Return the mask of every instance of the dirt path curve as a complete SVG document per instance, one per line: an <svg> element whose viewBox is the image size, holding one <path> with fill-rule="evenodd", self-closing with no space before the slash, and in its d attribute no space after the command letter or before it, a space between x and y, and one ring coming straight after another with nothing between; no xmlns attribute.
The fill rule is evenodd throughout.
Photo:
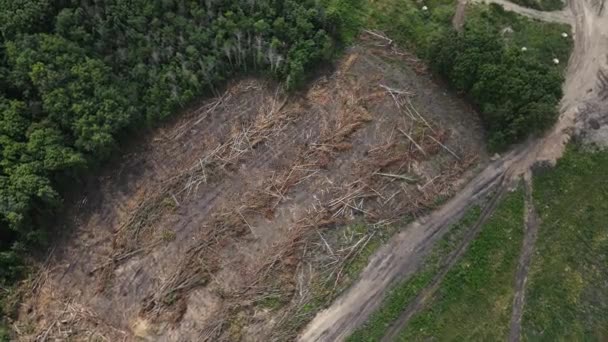
<svg viewBox="0 0 608 342"><path fill-rule="evenodd" d="M343 340L371 314L380 304L386 290L398 279L405 279L415 272L424 256L438 239L448 230L450 225L459 219L481 194L485 194L496 187L502 177L514 179L526 172L538 162L547 162L553 164L562 154L577 124L584 120L590 108L589 104L602 105L605 99L604 86L597 79L599 72L604 69L608 52L608 19L603 10L603 0L574 0L569 3L570 16L565 14L555 16L553 12L542 13L541 19L556 20L574 24L575 41L574 49L569 62L561 107L561 114L556 124L544 137L524 144L490 165L477 176L458 194L435 212L409 225L374 255L357 282L329 307L319 313L300 335L299 341L336 341ZM511 9L534 16L541 14L510 6L506 9ZM499 4L504 1L493 0Z"/></svg>
<svg viewBox="0 0 608 342"><path fill-rule="evenodd" d="M456 249L450 253L440 271L434 278L431 283L422 290L400 315L387 331L382 339L382 342L388 342L395 341L400 333L407 325L410 319L423 308L433 297L435 293L439 288L448 273L468 249L471 243L478 235L500 202L507 189L505 182L509 182L509 180L503 178L500 184L497 185L497 191L484 207L480 216L474 225L469 230Z"/></svg>
<svg viewBox="0 0 608 342"><path fill-rule="evenodd" d="M529 8L518 5L506 0L472 0L473 2L482 3L495 3L503 6L506 10L516 12L522 15L532 18L544 21L551 22L561 23L566 24L573 25L574 19L571 11L567 8L557 11L542 11Z"/></svg>
<svg viewBox="0 0 608 342"><path fill-rule="evenodd" d="M458 3L452 21L452 25L457 31L461 31L464 25L465 20L466 8L469 0L458 0Z"/></svg>
<svg viewBox="0 0 608 342"><path fill-rule="evenodd" d="M525 290L530 266L538 234L539 224L539 218L535 208L532 196L532 176L531 172L527 172L524 177L525 183L525 206L526 210L524 214L524 235L522 248L516 272L515 287L515 291L510 327L509 341L515 342L520 341L521 331L521 323L525 299Z"/></svg>

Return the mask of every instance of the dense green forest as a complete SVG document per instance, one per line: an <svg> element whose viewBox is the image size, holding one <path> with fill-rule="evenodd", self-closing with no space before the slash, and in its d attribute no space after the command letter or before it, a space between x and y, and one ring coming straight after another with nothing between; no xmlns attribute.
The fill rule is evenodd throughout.
<svg viewBox="0 0 608 342"><path fill-rule="evenodd" d="M103 0L0 0L0 285L10 282L21 270L20 254L29 246L43 245L52 217L61 207L63 194L79 178L99 166L129 133L162 120L194 98L208 94L228 78L238 73L263 74L277 78L291 88L298 86L314 64L331 58L337 44L350 28L344 18L351 14L351 0L328 1L274 0Z"/></svg>

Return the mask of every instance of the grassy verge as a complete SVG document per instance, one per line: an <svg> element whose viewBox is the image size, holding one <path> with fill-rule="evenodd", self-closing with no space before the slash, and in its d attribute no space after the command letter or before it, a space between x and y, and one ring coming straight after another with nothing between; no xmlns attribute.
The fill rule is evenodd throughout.
<svg viewBox="0 0 608 342"><path fill-rule="evenodd" d="M456 9L456 1L450 0L431 0L424 3L428 9L422 10L423 5L413 0L380 0L369 3L368 26L383 31L402 46L412 49L421 57L428 57L429 52L437 38L452 30L452 18ZM554 57L567 61L572 48L572 39L560 36L564 32L572 32L568 25L553 23L542 22L530 19L512 12L501 10L501 6L470 5L468 11L466 19L467 25L472 26L488 25L499 30L510 29L502 35L504 43L510 47L520 48L526 46L530 55L535 59L549 65Z"/></svg>
<svg viewBox="0 0 608 342"><path fill-rule="evenodd" d="M441 266L444 262L447 255L454 250L462 239L468 228L475 223L479 216L481 211L479 207L475 207L470 210L460 222L452 227L449 232L437 245L431 252L418 272L408 280L401 283L394 287L387 295L380 309L372 315L368 321L347 339L352 342L359 341L376 341L381 339L385 332L389 324L398 318L403 309L417 294L421 290L430 283L433 278L439 271Z"/></svg>
<svg viewBox="0 0 608 342"><path fill-rule="evenodd" d="M562 0L509 0L512 2L521 6L527 7L543 11L555 11L563 9L565 6L565 2Z"/></svg>
<svg viewBox="0 0 608 342"><path fill-rule="evenodd" d="M464 256L447 275L429 306L413 318L405 330L401 332L399 338L404 341L433 339L434 340L475 340L494 341L505 340L508 334L513 294L513 281L523 236L523 222L524 202L523 193L521 189L507 195Z"/></svg>
<svg viewBox="0 0 608 342"><path fill-rule="evenodd" d="M527 340L542 341L608 341L608 179L605 174L608 167L608 152L585 152L574 146L568 150L555 169L536 177L534 181L534 199L542 221L528 283L523 323L523 337Z"/></svg>

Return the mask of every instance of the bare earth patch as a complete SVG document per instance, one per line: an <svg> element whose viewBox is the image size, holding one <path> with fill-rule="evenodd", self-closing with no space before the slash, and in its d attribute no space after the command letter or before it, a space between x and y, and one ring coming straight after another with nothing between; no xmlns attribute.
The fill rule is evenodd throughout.
<svg viewBox="0 0 608 342"><path fill-rule="evenodd" d="M222 95L206 101L143 139L118 163L84 189L81 198L70 207L68 224L74 228L64 242L60 242L39 274L24 285L25 297L14 325L23 340L76 339L104 338L108 340L253 340L260 341L293 339L302 325L312 318L321 305L311 306L315 298L333 298L355 279L348 268L369 244L394 231L404 217L416 218L456 192L472 175L475 167L487 161L479 122L471 108L424 75L422 66L413 57L382 45L370 35L348 51L333 73L318 78L308 89L292 96L284 94L279 85L257 80L243 80L230 84Z"/></svg>

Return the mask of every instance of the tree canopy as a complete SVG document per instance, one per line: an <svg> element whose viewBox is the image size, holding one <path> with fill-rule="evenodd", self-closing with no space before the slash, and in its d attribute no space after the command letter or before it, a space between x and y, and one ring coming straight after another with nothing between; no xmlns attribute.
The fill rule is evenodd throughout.
<svg viewBox="0 0 608 342"><path fill-rule="evenodd" d="M494 149L502 149L509 145L522 140L531 134L540 132L555 122L557 115L557 105L562 96L561 84L564 78L560 70L540 62L534 57L513 46L504 44L502 35L497 28L485 20L477 20L466 23L463 33L449 31L432 43L429 52L429 60L432 68L447 79L456 90L466 94L479 109L481 118L487 129L490 147Z"/></svg>
<svg viewBox="0 0 608 342"><path fill-rule="evenodd" d="M129 130L164 119L180 107L238 73L266 74L284 81L290 89L299 85L313 64L331 58L342 27L346 27L344 7L308 0L130 0L0 0L0 284L14 277L19 270L17 253L24 244L41 243L48 219L61 205L61 185L67 179L81 175L108 157Z"/></svg>

